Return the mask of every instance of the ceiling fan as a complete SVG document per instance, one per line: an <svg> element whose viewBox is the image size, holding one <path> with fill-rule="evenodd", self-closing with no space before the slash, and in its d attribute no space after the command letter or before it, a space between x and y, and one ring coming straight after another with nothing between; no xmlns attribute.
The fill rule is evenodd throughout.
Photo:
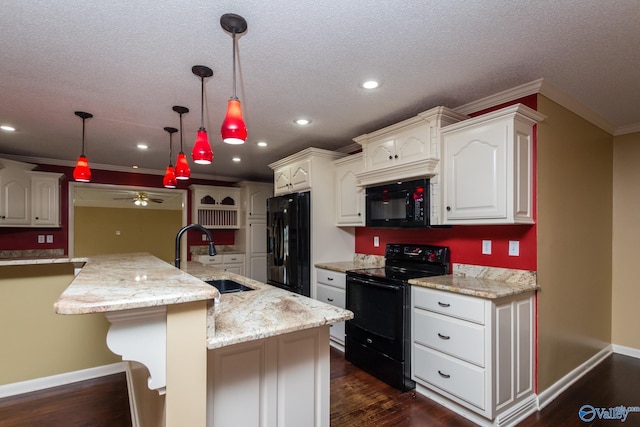
<svg viewBox="0 0 640 427"><path fill-rule="evenodd" d="M148 202L159 203L163 203L164 200L159 198L150 198L146 192L136 192L133 197L129 197L113 198L113 200L130 200L137 206L147 206Z"/></svg>

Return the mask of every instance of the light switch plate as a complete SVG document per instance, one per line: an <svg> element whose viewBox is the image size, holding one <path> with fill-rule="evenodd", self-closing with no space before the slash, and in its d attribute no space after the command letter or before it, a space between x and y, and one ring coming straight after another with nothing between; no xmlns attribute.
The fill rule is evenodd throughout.
<svg viewBox="0 0 640 427"><path fill-rule="evenodd" d="M46 243L53 243L53 235L46 235Z"/></svg>
<svg viewBox="0 0 640 427"><path fill-rule="evenodd" d="M492 253L492 241L490 240L482 240L482 254L489 255Z"/></svg>
<svg viewBox="0 0 640 427"><path fill-rule="evenodd" d="M38 235L37 238L38 243L45 243L45 236L43 235Z"/></svg>
<svg viewBox="0 0 640 427"><path fill-rule="evenodd" d="M509 256L519 256L519 241L509 241Z"/></svg>
<svg viewBox="0 0 640 427"><path fill-rule="evenodd" d="M380 246L379 237L380 236L374 236L373 246L375 247L379 247Z"/></svg>

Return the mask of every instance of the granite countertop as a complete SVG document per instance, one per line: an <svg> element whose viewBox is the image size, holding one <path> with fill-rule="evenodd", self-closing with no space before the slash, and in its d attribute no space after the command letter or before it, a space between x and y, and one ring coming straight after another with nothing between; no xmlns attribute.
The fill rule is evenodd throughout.
<svg viewBox="0 0 640 427"><path fill-rule="evenodd" d="M188 273L203 280L230 279L254 289L253 291L223 294L217 300L215 306L209 308L209 316L214 316L215 322L209 322L209 328L215 323L215 332L208 331L208 348L212 349L234 344L283 334L330 324L350 319L354 316L352 312L260 282L211 266L207 266L197 262L188 262L185 268Z"/></svg>
<svg viewBox="0 0 640 427"><path fill-rule="evenodd" d="M539 287L536 283L536 277L535 272L520 270L515 270L459 265L458 270L465 268L466 272L459 271L455 274L412 279L408 280L408 284L488 299L495 299L527 292L537 291Z"/></svg>
<svg viewBox="0 0 640 427"><path fill-rule="evenodd" d="M86 259L86 263L71 283L54 304L55 311L59 314L84 314L117 311L138 308L159 306L213 299L219 296L217 289L209 285L166 262L147 253L124 254L93 256Z"/></svg>
<svg viewBox="0 0 640 427"><path fill-rule="evenodd" d="M72 259L54 259L49 262L86 262L81 271L53 305L57 314L84 314L116 311L205 300L213 300L208 309L207 336L207 347L211 349L335 323L353 318L353 312L342 309L235 274L196 262L183 263L183 271L166 262L146 253L109 255ZM255 290L220 295L216 288L207 284L202 280L226 279L237 281ZM37 262L47 262L41 259Z"/></svg>
<svg viewBox="0 0 640 427"><path fill-rule="evenodd" d="M349 270L382 267L384 266L385 260L383 256L356 253L351 261L321 262L314 265L317 268L343 273L345 273Z"/></svg>
<svg viewBox="0 0 640 427"><path fill-rule="evenodd" d="M23 265L51 264L56 263L66 263L83 264L87 262L89 258L80 257L76 257L72 258L63 256L59 257L26 257L10 258L0 259L0 266Z"/></svg>

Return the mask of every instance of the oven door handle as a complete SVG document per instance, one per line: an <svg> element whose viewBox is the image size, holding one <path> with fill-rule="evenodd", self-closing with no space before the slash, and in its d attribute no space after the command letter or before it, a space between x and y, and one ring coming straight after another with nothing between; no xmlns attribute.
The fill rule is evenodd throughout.
<svg viewBox="0 0 640 427"><path fill-rule="evenodd" d="M380 288L384 289L397 290L401 289L404 285L398 285L383 283L378 282L373 279L363 279L351 277L347 277L347 286L351 283Z"/></svg>

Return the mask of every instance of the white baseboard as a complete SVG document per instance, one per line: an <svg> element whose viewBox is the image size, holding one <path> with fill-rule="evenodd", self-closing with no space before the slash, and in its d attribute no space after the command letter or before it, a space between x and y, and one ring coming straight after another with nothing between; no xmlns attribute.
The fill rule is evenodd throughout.
<svg viewBox="0 0 640 427"><path fill-rule="evenodd" d="M612 353L612 346L608 345L585 362L574 369L551 386L545 390L538 394L538 410L541 410L555 399L577 381L594 368Z"/></svg>
<svg viewBox="0 0 640 427"><path fill-rule="evenodd" d="M119 362L113 364L60 374L14 383L4 385L0 385L0 398L8 397L69 384L76 382L92 379L117 373L126 372L128 362Z"/></svg>
<svg viewBox="0 0 640 427"><path fill-rule="evenodd" d="M612 347L613 353L620 354L640 359L640 349L637 349L614 344L612 344Z"/></svg>

